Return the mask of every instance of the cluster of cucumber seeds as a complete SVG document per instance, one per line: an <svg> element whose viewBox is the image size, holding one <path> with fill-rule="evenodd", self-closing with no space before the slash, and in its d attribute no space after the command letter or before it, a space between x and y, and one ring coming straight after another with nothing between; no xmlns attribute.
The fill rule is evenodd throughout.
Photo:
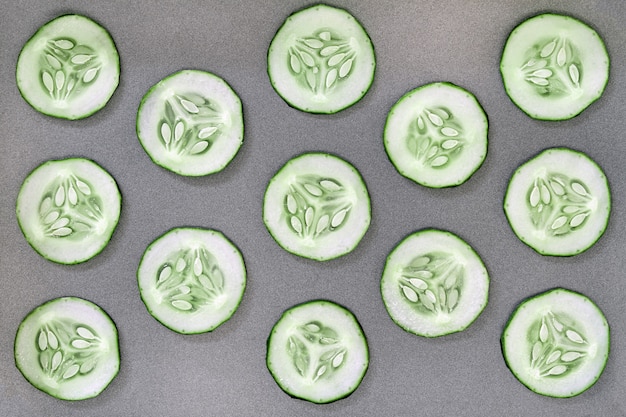
<svg viewBox="0 0 626 417"><path fill-rule="evenodd" d="M318 4L293 14L276 33L268 52L268 75L277 93L292 107L314 113L333 113L355 104L365 95L374 78L375 58L369 35L347 11ZM512 32L503 52L501 71L507 93L521 109L536 119L563 120L576 116L601 95L608 77L608 56L601 39L583 23L565 16L541 15L527 20ZM207 72L183 70L162 80L145 95L138 112L137 135L153 162L182 175L207 175L221 170L232 160L244 139L240 99L221 78ZM400 173L427 187L460 186L480 167L487 153L487 119L472 94L450 83L435 83L412 90L390 110L384 140L389 158ZM303 154L286 164L304 163L305 159L325 160L316 170L296 175L279 171L267 187L263 220L278 244L294 254L322 261L347 254L354 249L370 224L369 194L357 170L341 159L327 154ZM16 80L24 99L42 114L69 119L85 118L105 105L117 87L119 75L119 56L110 35L96 23L82 16L66 15L47 23L26 43L18 60ZM229 318L237 307L245 284L245 268L239 252L217 231L173 230L154 242L145 252L173 233L192 233L185 246L161 254L145 275L138 271L142 296L150 312L165 325L180 333L210 331ZM69 161L54 161L65 165L51 178L22 188L17 206L18 219L28 241L39 253L53 261L67 264L87 261L107 245L120 213L106 206L119 204L119 190L112 201L101 189L103 168L81 171ZM476 318L487 303L488 277L480 258L461 240L464 252L439 250L419 251L412 247L393 264L390 295L383 294L390 315L407 331L431 337L462 330ZM269 337L284 338L276 352L288 356L289 370L268 360L268 367L286 393L314 402L330 402L350 394L357 387L368 365L367 346L358 324L349 311L325 301L315 301L284 312L283 321L291 314L304 316L285 334L279 334L280 320ZM507 191L506 213L514 229L517 216L525 216L522 229L528 225L551 239L567 239L585 228L595 215L607 217L594 228L591 244L565 253L542 252L537 242L528 244L547 255L572 255L590 247L603 232L610 209L610 194L602 171L592 178L572 176L566 170L545 169L525 180L514 192ZM37 322L30 331L39 371L57 385L92 373L103 360L100 344L118 342L100 336L101 328L64 317ZM587 357L593 356L594 341L586 333L585 324L566 312L547 309L527 324L527 363L534 378L560 377L575 373ZM200 242L194 233L206 233L221 240L230 256L238 256L237 298L215 321L192 330L180 328L180 319L210 305L218 311L226 298L230 270L225 272L222 258ZM356 349L342 341L343 324L323 320L320 312L328 308L350 318L361 342ZM67 259L50 248L90 241L95 234L104 236L79 259ZM469 314L451 328L437 329L442 316L455 316L469 297L478 301ZM294 377L313 383L328 381L312 394L304 393ZM405 314L438 322L434 329L424 330ZM454 96L461 94L472 110L455 108ZM340 386L334 373L344 375L347 367L351 386ZM36 200L33 213L22 209L21 199ZM210 84L213 92L193 89L200 79ZM439 234L461 241L446 231L421 231L414 235ZM538 32L530 43L519 34L528 34L527 27ZM17 364L29 381L31 365ZM554 23L562 31L552 35L545 23ZM549 110L563 105L572 104L563 114ZM37 387L63 399L67 393L53 393L41 384ZM507 200L510 194L521 194L520 202ZM316 251L323 245L337 245L336 249ZM471 259L476 265L472 271L462 259ZM402 129L393 129L397 118L402 121ZM401 303L401 310L392 310L391 303ZM85 95L96 103L85 107ZM515 232L526 242L526 230ZM467 172L457 171L462 164L469 165ZM170 309L157 312L154 303ZM349 363L358 349L358 363ZM403 242L394 250L407 251ZM16 343L16 359L23 356ZM474 281L482 283L476 293ZM54 306L56 300L39 308ZM588 64L599 56L600 63ZM72 300L82 306L89 302Z"/></svg>

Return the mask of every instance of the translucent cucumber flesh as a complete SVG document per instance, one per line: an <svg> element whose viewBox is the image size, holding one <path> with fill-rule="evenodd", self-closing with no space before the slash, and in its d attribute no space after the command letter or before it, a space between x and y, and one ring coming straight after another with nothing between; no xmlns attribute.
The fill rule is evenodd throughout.
<svg viewBox="0 0 626 417"><path fill-rule="evenodd" d="M114 43L107 31L89 18L78 15L63 15L43 25L24 46L18 59L16 74L17 84L24 99L38 111L51 116L68 119L80 119L88 116L104 107L111 97L119 84L120 63L118 53Z"/></svg>
<svg viewBox="0 0 626 417"><path fill-rule="evenodd" d="M222 79L208 72L196 70L183 70L166 77L150 89L143 98L138 110L137 121L137 132L139 140L147 153L156 164L181 175L190 176L208 175L223 170L236 155L243 141L243 132L244 126L241 101L229 85Z"/></svg>
<svg viewBox="0 0 626 417"><path fill-rule="evenodd" d="M436 337L464 330L479 316L488 302L489 282L488 273L481 259L469 245L451 233L439 230L426 229L411 234L396 246L387 258L381 282L381 293L386 308L391 317L400 327L413 334L428 337Z"/></svg>
<svg viewBox="0 0 626 417"><path fill-rule="evenodd" d="M316 300L295 306L285 311L272 330L268 340L267 365L270 372L280 387L290 396L317 403L329 403L350 395L359 385L367 370L369 362L368 346L362 330L354 315L346 309L332 302Z"/></svg>
<svg viewBox="0 0 626 417"><path fill-rule="evenodd" d="M603 41L595 31L585 23L568 16L549 14L542 14L526 20L513 30L506 43L501 60L501 72L506 91L513 102L531 117L546 120L564 120L576 116L601 96L608 81L609 73L609 57Z"/></svg>
<svg viewBox="0 0 626 417"><path fill-rule="evenodd" d="M449 83L440 82L425 85L413 90L406 94L393 106L388 115L384 133L385 148L390 160L402 175L422 185L435 188L455 186L464 183L481 165L486 157L488 124L487 118L482 108L474 96L462 88Z"/></svg>
<svg viewBox="0 0 626 417"><path fill-rule="evenodd" d="M148 246L138 268L137 276L141 297L151 315L165 326L176 332L186 334L207 332L215 329L229 319L237 309L242 299L246 284L246 272L242 254L222 233L213 230L196 228L176 228L164 234Z"/></svg>
<svg viewBox="0 0 626 417"><path fill-rule="evenodd" d="M519 381L533 391L543 395L555 397L571 397L581 393L593 385L601 375L608 359L609 349L609 327L603 314L593 302L583 295L572 291L558 288L535 296L523 301L512 314L501 338L504 357L507 365Z"/></svg>
<svg viewBox="0 0 626 417"><path fill-rule="evenodd" d="M17 367L26 379L37 388L54 397L65 400L80 400L97 396L105 389L118 373L120 362L117 330L115 324L105 312L93 303L76 297L66 297L52 300L36 308L23 320L18 329L15 340L15 359Z"/></svg>
<svg viewBox="0 0 626 417"><path fill-rule="evenodd" d="M570 256L583 252L593 245L603 234L607 225L611 209L611 197L608 182L600 167L586 155L580 152L565 148L552 148L544 151L519 167L510 180L504 203L504 209L510 224L517 236L525 243L541 254L557 256Z"/></svg>
<svg viewBox="0 0 626 417"><path fill-rule="evenodd" d="M356 247L367 230L371 219L369 194L361 176L355 168L345 161L333 155L320 153L307 153L294 158L286 163L271 180L266 190L263 208L265 225L278 244L286 250L297 255L322 261L335 258L349 253Z"/></svg>
<svg viewBox="0 0 626 417"><path fill-rule="evenodd" d="M365 95L373 81L375 68L375 58L371 40L361 25L347 11L324 5L317 5L294 13L288 18L277 32L270 45L268 53L268 72L272 85L277 92L288 104L303 111L315 113L334 113L352 105L358 101Z"/></svg>

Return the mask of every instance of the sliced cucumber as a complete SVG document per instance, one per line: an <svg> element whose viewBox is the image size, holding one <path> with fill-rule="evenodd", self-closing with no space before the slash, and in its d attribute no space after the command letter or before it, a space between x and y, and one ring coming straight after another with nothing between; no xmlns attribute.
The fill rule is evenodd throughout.
<svg viewBox="0 0 626 417"><path fill-rule="evenodd" d="M97 23L87 17L78 15L63 15L43 25L27 42L20 53L17 63L16 74L17 85L23 98L35 109L43 114L66 119L79 119L87 117L99 110L106 105L119 84L120 66L118 51L109 33Z"/></svg>
<svg viewBox="0 0 626 417"><path fill-rule="evenodd" d="M244 126L241 100L229 85L222 79L208 72L196 70L182 70L167 77L156 84L145 94L138 109L137 120L137 135L143 147L154 163L180 175L189 176L202 176L220 171L235 157L242 143Z"/></svg>
<svg viewBox="0 0 626 417"><path fill-rule="evenodd" d="M389 112L384 131L384 145L389 158L400 174L424 186L436 188L455 186L464 183L481 165L486 157L487 147L488 120L480 104L472 94L460 87L446 82L426 84L402 96Z"/></svg>
<svg viewBox="0 0 626 417"><path fill-rule="evenodd" d="M359 22L345 10L321 4L318 4L299 11L289 16L274 36L268 51L268 72L271 83L275 90L290 106L306 112L317 113L335 113L355 104L366 94L372 84L376 65L374 51L370 38Z"/></svg>
<svg viewBox="0 0 626 417"><path fill-rule="evenodd" d="M601 237L607 226L611 209L611 197L607 179L599 166L583 153L566 148L549 148L520 166L510 180L504 200L504 210L510 225L515 233L521 240L540 254L558 256L572 256L587 250Z"/></svg>
<svg viewBox="0 0 626 417"><path fill-rule="evenodd" d="M14 349L16 366L23 375L33 386L54 397L64 400L80 400L94 397L100 394L118 374L120 363L117 328L112 320L101 308L89 301L75 297L63 297L46 302L29 313L20 324L16 333Z"/></svg>
<svg viewBox="0 0 626 417"><path fill-rule="evenodd" d="M242 299L246 284L246 271L243 258L239 250L219 231L197 228L175 228L165 233L150 244L146 250L139 265L137 275L141 298L152 316L169 329L182 334L194 334L212 331L230 318L236 311Z"/></svg>
<svg viewBox="0 0 626 417"><path fill-rule="evenodd" d="M355 168L345 161L333 155L322 153L305 153L290 160L271 178L265 193L263 209L264 222L268 230L277 243L289 252L303 257L322 261L332 259L349 253L357 246L369 227L371 216L369 195L363 179Z"/></svg>
<svg viewBox="0 0 626 417"><path fill-rule="evenodd" d="M381 294L386 308L393 321L408 332L425 337L435 337L462 331L475 321L488 303L489 282L488 273L480 257L466 242L450 232L432 229L425 229L413 233L400 242L388 256L384 269L381 282Z"/></svg>
<svg viewBox="0 0 626 417"><path fill-rule="evenodd" d="M502 350L507 366L520 382L536 393L553 397L571 397L579 394L591 387L599 378L603 371L607 362L610 348L610 335L608 323L600 309L587 296L565 289L557 288L526 299L513 312L503 332L501 339Z"/></svg>
<svg viewBox="0 0 626 417"><path fill-rule="evenodd" d="M532 118L544 120L562 120L569 119L579 114L602 95L609 78L609 57L603 41L595 31L586 24L572 17L554 14L543 14L528 19L515 28L510 35L504 47L500 68L506 92L515 104Z"/></svg>
<svg viewBox="0 0 626 417"><path fill-rule="evenodd" d="M60 160L51 160L44 163L31 172L25 180L18 194L16 206L17 220L28 243L44 258L62 264L74 264L87 261L102 251L109 241L117 225L121 209L121 195L116 183L109 173L94 162L83 158L71 158Z"/></svg>
<svg viewBox="0 0 626 417"><path fill-rule="evenodd" d="M329 403L346 397L355 391L360 384L369 366L369 353L367 341L361 327L356 318L349 310L332 302L323 300L314 300L293 307L285 311L274 326L268 339L267 348L267 367L280 388L292 397L316 403Z"/></svg>

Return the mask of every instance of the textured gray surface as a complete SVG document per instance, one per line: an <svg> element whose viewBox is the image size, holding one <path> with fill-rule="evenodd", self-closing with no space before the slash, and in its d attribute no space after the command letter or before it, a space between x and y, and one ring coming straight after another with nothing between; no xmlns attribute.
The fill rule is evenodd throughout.
<svg viewBox="0 0 626 417"><path fill-rule="evenodd" d="M626 346L624 256L625 155L626 33L623 29L626 4L620 0L575 2L567 1L338 1L362 22L375 44L378 65L373 88L359 104L334 116L311 115L289 108L271 88L265 71L265 53L273 34L288 14L308 4L300 1L97 1L5 1L0 16L1 165L0 224L3 240L0 250L0 416L271 415L392 415L625 416ZM511 103L504 92L498 70L499 55L509 31L522 19L543 11L564 12L589 22L603 36L612 60L611 77L604 96L576 119L559 123L532 121ZM525 389L506 368L500 352L499 335L513 307L526 296L560 285L589 295L605 313L612 328L612 349L608 366L598 383L580 396L566 400L544 398ZM264 189L272 174L291 156L310 150L332 151L353 163L362 172L372 197L373 222L361 245L350 255L325 263L304 260L284 252L272 240L262 224L261 206ZM248 287L238 313L215 332L196 336L177 335L150 318L139 297L135 276L138 261L148 243L165 231L179 225L205 226L223 231L242 251L248 265ZM490 303L476 322L465 332L429 341L404 332L389 319L379 295L379 282L386 255L404 235L426 226L447 229L466 239L480 253L491 275ZM539 256L519 241L507 225L501 205L508 178L518 164L549 146L569 146L586 152L604 168L613 189L613 212L606 234L591 250L573 258L558 259ZM182 178L153 165L138 143L134 128L137 105L145 91L164 76L184 68L205 69L223 77L241 97L245 112L245 144L225 171L205 178ZM109 246L95 259L77 266L58 266L39 257L22 237L14 215L14 202L23 178L43 160L79 155L96 160L116 178L123 194L123 214ZM484 165L464 186L431 191L399 176L385 156L381 136L387 110L404 92L424 83L441 80L459 84L475 94L490 118L489 153ZM46 300L63 295L77 295L98 303L118 324L122 356L122 370L106 391L95 399L74 403L58 401L29 386L14 366L12 347L16 328L26 313ZM32 110L21 98L14 82L14 66L21 47L42 23L67 12L84 14L104 24L116 41L122 61L121 85L106 108L86 120L71 122L46 117ZM314 298L328 298L347 306L358 316L370 342L371 364L363 383L351 397L324 407L288 398L273 381L264 363L266 336L284 308Z"/></svg>

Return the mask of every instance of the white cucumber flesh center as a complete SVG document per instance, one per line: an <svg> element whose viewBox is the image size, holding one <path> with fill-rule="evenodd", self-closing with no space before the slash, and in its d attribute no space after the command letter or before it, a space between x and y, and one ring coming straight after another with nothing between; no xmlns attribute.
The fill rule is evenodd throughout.
<svg viewBox="0 0 626 417"><path fill-rule="evenodd" d="M164 99L160 119L158 123L157 134L167 152L175 158L180 158L191 155L202 155L209 152L212 144L225 128L228 128L228 117L217 101L211 100L199 94L191 92L181 92Z"/></svg>
<svg viewBox="0 0 626 417"><path fill-rule="evenodd" d="M80 400L98 395L111 381L117 375L119 368L119 352L117 332L115 325L104 311L89 301L73 297L65 297L52 300L36 308L21 323L15 337L15 358L17 367L28 381L41 390L57 398L67 400Z"/></svg>
<svg viewBox="0 0 626 417"><path fill-rule="evenodd" d="M302 240L309 240L313 241L317 238L340 230L349 218L353 205L351 194L342 183L341 179L336 179L324 176L312 175L296 176L289 185L285 198L285 204L283 208L289 229Z"/></svg>
<svg viewBox="0 0 626 417"><path fill-rule="evenodd" d="M527 52L528 58L520 69L525 81L529 85L537 96L548 99L568 97L575 100L583 95L581 84L583 80L582 64L579 51L574 43L565 36L549 37L538 41L537 46Z"/></svg>
<svg viewBox="0 0 626 417"><path fill-rule="evenodd" d="M333 374L343 367L349 349L342 341L339 333L330 325L325 325L321 321L315 320L298 325L287 338L287 350L293 369L304 379L313 384L320 380L332 378Z"/></svg>
<svg viewBox="0 0 626 417"><path fill-rule="evenodd" d="M158 294L157 298L163 304L170 306L175 312L192 314L197 311L202 309L204 305L211 304L217 308L224 297L224 274L215 257L210 251L203 247L183 249L169 255L161 264L153 278L155 282L154 292Z"/></svg>
<svg viewBox="0 0 626 417"><path fill-rule="evenodd" d="M79 40L68 37L50 38L41 52L43 59L39 60L41 67L40 71L41 77L40 84L46 94L61 107L68 107L74 97L84 94L90 85L96 81L100 74L103 63L99 56L98 51L86 44L82 44Z"/></svg>
<svg viewBox="0 0 626 417"><path fill-rule="evenodd" d="M80 321L62 320L51 319L40 326L37 333L36 342L40 371L56 385L62 385L66 380L78 379L93 372L106 351L106 342L102 348L103 342L97 331Z"/></svg>
<svg viewBox="0 0 626 417"><path fill-rule="evenodd" d="M595 211L597 207L597 200L590 192L589 188L582 180L562 173L546 171L541 175L537 175L532 183L527 187L526 206L537 236L549 237L566 236L584 227L587 220Z"/></svg>
<svg viewBox="0 0 626 417"><path fill-rule="evenodd" d="M531 325L527 340L530 350L529 361L532 375L537 379L546 378L556 379L567 377L588 355L591 348L584 334L573 319L563 314L556 314L549 311L542 316L537 318Z"/></svg>
<svg viewBox="0 0 626 417"><path fill-rule="evenodd" d="M505 212L514 231L523 241L540 253L551 255L572 255L584 251L596 242L605 230L611 210L611 199L609 187L601 168L587 156L579 152L564 148L552 148L543 152L521 166L511 179L505 199Z"/></svg>
<svg viewBox="0 0 626 417"><path fill-rule="evenodd" d="M96 187L86 178L82 178L78 175L69 172L64 176L59 176L53 181L49 183L43 192L38 205L39 209L39 218L43 236L49 238L60 238L72 240L88 239L93 235L100 235L107 228L107 223L103 213L103 199L98 193Z"/></svg>
<svg viewBox="0 0 626 417"><path fill-rule="evenodd" d="M445 321L449 314L453 313L462 294L466 271L464 265L456 260L454 256L444 252L432 252L415 257L402 269L398 281L398 288L402 295L403 300L409 304L419 314L426 314L439 321Z"/></svg>
<svg viewBox="0 0 626 417"><path fill-rule="evenodd" d="M334 90L336 84L344 82L352 73L357 52L352 40L332 33L325 29L314 32L309 36L302 36L296 37L293 43L287 50L289 63L288 67L291 75L297 82L301 89L309 92L313 96L313 100L322 102L326 101L326 96Z"/></svg>

